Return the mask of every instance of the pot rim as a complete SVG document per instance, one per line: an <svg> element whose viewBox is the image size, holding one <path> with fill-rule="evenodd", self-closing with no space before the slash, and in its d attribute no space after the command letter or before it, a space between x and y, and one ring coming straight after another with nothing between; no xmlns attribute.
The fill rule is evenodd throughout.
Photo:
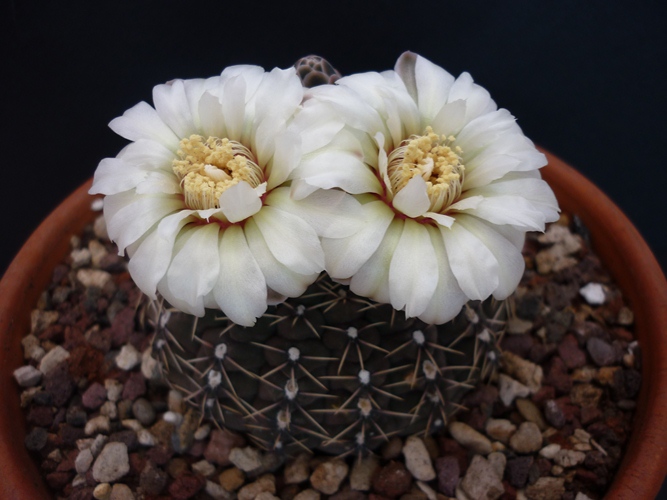
<svg viewBox="0 0 667 500"><path fill-rule="evenodd" d="M540 171L556 194L562 210L578 215L589 230L595 251L609 270L635 313L635 330L641 348L650 345L650 349L642 348L642 383L631 435L619 469L605 498L619 499L654 498L662 484L667 466L667 434L663 431L667 418L667 282L660 266L646 243L631 222L607 196L581 174L552 154L541 149L547 155L548 165ZM0 498L34 500L52 498L35 463L24 445L26 427L19 401L19 388L11 375L24 362L20 340L30 328L29 314L18 315L14 312L32 310L39 296L49 283L53 269L69 251L70 237L81 232L86 224L92 221L95 214L88 209L93 198L88 193L91 183L90 179L75 191L46 218L25 243L6 271L0 283L0 398L6 409L0 413L0 466L4 477L0 484ZM641 262L641 267L627 266L627 262Z"/></svg>

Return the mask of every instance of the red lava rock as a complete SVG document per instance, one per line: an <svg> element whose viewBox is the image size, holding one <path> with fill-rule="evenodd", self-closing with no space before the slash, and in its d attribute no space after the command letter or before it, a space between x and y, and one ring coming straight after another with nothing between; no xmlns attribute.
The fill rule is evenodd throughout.
<svg viewBox="0 0 667 500"><path fill-rule="evenodd" d="M538 405L542 404L549 400L555 399L556 395L555 387L548 385L543 385L536 393L531 396L532 401Z"/></svg>
<svg viewBox="0 0 667 500"><path fill-rule="evenodd" d="M128 341L130 335L134 330L134 319L135 313L133 307L126 307L118 312L114 318L110 329L112 344L113 347L120 347Z"/></svg>
<svg viewBox="0 0 667 500"><path fill-rule="evenodd" d="M56 471L57 472L52 472L46 475L46 480L48 485L54 490L60 490L64 488L71 480L74 474L70 472Z"/></svg>
<svg viewBox="0 0 667 500"><path fill-rule="evenodd" d="M47 340L56 343L60 343L63 341L65 328L62 324L52 324L45 328L37 337L41 340Z"/></svg>
<svg viewBox="0 0 667 500"><path fill-rule="evenodd" d="M59 435L62 440L63 445L69 447L76 447L76 441L83 438L87 437L85 433L83 428L74 427L66 424L61 427L59 431Z"/></svg>
<svg viewBox="0 0 667 500"><path fill-rule="evenodd" d="M97 382L92 383L82 395L82 403L84 407L90 409L94 410L99 408L106 401L107 397L107 392L104 386Z"/></svg>
<svg viewBox="0 0 667 500"><path fill-rule="evenodd" d="M86 345L86 341L84 335L84 330L76 326L66 326L65 329L63 345L64 348L71 352L77 347Z"/></svg>
<svg viewBox="0 0 667 500"><path fill-rule="evenodd" d="M501 342L501 346L502 350L507 350L523 358L527 358L529 353L535 342L532 335L522 334L509 334L504 336Z"/></svg>
<svg viewBox="0 0 667 500"><path fill-rule="evenodd" d="M139 397L146 394L146 382L141 372L132 372L129 376L127 380L125 381L122 394L122 398L128 400L133 401Z"/></svg>
<svg viewBox="0 0 667 500"><path fill-rule="evenodd" d="M527 483L530 470L534 462L534 458L531 456L523 456L510 459L507 462L505 472L505 476L509 483L511 485L516 488L523 488Z"/></svg>
<svg viewBox="0 0 667 500"><path fill-rule="evenodd" d="M450 497L454 497L457 484L458 484L461 471L457 457L452 456L445 456L436 458L435 466L437 472L438 484L438 491Z"/></svg>
<svg viewBox="0 0 667 500"><path fill-rule="evenodd" d="M596 407L585 406L581 408L580 416L581 414L581 421L582 425L587 425L592 423L597 420L598 420L602 417L602 413L600 409Z"/></svg>
<svg viewBox="0 0 667 500"><path fill-rule="evenodd" d="M63 458L56 468L56 471L64 472L71 471L75 471L75 461L77 456L79 452L78 450L71 450L65 454Z"/></svg>
<svg viewBox="0 0 667 500"><path fill-rule="evenodd" d="M405 493L410 489L412 482L412 475L401 462L392 461L380 469L380 470L375 476L372 483L374 491L382 495L391 498L397 497Z"/></svg>
<svg viewBox="0 0 667 500"><path fill-rule="evenodd" d="M147 450L146 457L157 465L166 465L170 459L173 455L173 451L161 445L157 445Z"/></svg>
<svg viewBox="0 0 667 500"><path fill-rule="evenodd" d="M551 360L545 379L545 383L554 387L557 392L564 394L569 393L572 387L572 380L567 371L567 367L563 361L559 356L554 356Z"/></svg>
<svg viewBox="0 0 667 500"><path fill-rule="evenodd" d="M571 422L575 420L580 420L580 407L572 404L571 405L570 398L566 396L567 397L562 397L555 400L557 404L563 413L567 422Z"/></svg>
<svg viewBox="0 0 667 500"><path fill-rule="evenodd" d="M584 351L580 347L575 337L571 334L567 334L561 343L558 347L558 352L566 367L570 370L583 367L586 363L586 356Z"/></svg>
<svg viewBox="0 0 667 500"><path fill-rule="evenodd" d="M464 448L456 441L448 437L440 436L438 440L441 453L442 456L454 456L458 461L460 470L463 471L467 470L468 466L468 451Z"/></svg>
<svg viewBox="0 0 667 500"><path fill-rule="evenodd" d="M61 363L47 374L44 379L44 389L51 394L54 406L64 406L72 395L74 391L75 386L71 376L68 372L68 365L67 360Z"/></svg>
<svg viewBox="0 0 667 500"><path fill-rule="evenodd" d="M89 345L102 352L107 353L111 348L111 330L108 328L102 330L92 331L89 336L88 341Z"/></svg>
<svg viewBox="0 0 667 500"><path fill-rule="evenodd" d="M176 500L186 500L191 498L197 494L202 489L203 489L206 483L206 479L201 475L185 472L174 480L168 487L169 494Z"/></svg>
<svg viewBox="0 0 667 500"><path fill-rule="evenodd" d="M612 328L612 334L614 338L628 342L632 342L634 339L634 335L629 331L625 328L621 327Z"/></svg>
<svg viewBox="0 0 667 500"><path fill-rule="evenodd" d="M534 344L531 348L528 354L528 359L532 362L538 364L543 364L556 352L556 348L555 344Z"/></svg>
<svg viewBox="0 0 667 500"><path fill-rule="evenodd" d="M83 488L74 490L71 493L68 500L94 500L93 492L95 488L88 486Z"/></svg>
<svg viewBox="0 0 667 500"><path fill-rule="evenodd" d="M245 442L244 438L239 435L226 430L220 430L216 429L211 432L210 436L210 440L204 452L204 457L210 462L223 466L230 465L229 454L232 448L244 446Z"/></svg>
<svg viewBox="0 0 667 500"><path fill-rule="evenodd" d="M48 428L52 425L54 418L54 413L52 408L48 406L40 406L32 405L28 411L27 420L30 424L40 427Z"/></svg>
<svg viewBox="0 0 667 500"><path fill-rule="evenodd" d="M145 493L149 495L156 495L160 494L167 484L168 474L163 470L157 467L153 462L149 460L146 463L140 475L140 486Z"/></svg>
<svg viewBox="0 0 667 500"><path fill-rule="evenodd" d="M78 346L71 351L68 359L70 372L75 379L84 378L90 381L102 381L104 378L105 367L104 356L100 351L87 344Z"/></svg>
<svg viewBox="0 0 667 500"><path fill-rule="evenodd" d="M138 453L129 453L130 474L134 474L139 475L149 460L144 456L143 456Z"/></svg>

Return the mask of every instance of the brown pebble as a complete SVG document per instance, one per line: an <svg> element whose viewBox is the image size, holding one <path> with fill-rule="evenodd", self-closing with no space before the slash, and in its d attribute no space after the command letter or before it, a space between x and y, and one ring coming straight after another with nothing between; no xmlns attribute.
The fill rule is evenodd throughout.
<svg viewBox="0 0 667 500"><path fill-rule="evenodd" d="M392 461L382 467L373 480L373 490L381 495L391 498L397 497L407 492L412 484L412 476L402 463L396 461Z"/></svg>

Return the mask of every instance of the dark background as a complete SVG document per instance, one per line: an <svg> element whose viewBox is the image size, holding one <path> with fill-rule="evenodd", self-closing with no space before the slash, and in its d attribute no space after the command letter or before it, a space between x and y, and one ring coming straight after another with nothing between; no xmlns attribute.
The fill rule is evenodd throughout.
<svg viewBox="0 0 667 500"><path fill-rule="evenodd" d="M326 57L343 73L390 69L404 50L416 51L455 74L469 70L476 82L487 88L500 107L509 108L528 137L570 163L606 192L634 222L663 265L667 269L667 233L665 229L667 87L662 77L667 65L667 9L664 1L561 0L557 1L416 1L253 2L141 0L127 1L68 1L2 0L3 53L0 69L0 127L2 131L0 194L1 233L0 240L0 273L37 225L66 195L91 176L101 158L115 155L126 142L111 132L106 123L142 99L150 102L152 86L170 79L212 76L231 64L257 64L268 68L289 66L301 56L313 53Z"/></svg>

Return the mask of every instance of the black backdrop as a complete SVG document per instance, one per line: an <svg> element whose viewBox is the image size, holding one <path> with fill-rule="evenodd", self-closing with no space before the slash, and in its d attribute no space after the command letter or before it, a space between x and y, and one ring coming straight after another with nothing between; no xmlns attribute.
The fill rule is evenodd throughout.
<svg viewBox="0 0 667 500"><path fill-rule="evenodd" d="M419 52L455 75L468 70L478 83L486 87L500 106L510 109L528 136L577 168L605 191L635 223L663 265L667 269L667 237L665 220L667 177L665 172L667 99L663 73L667 65L667 10L665 2L641 0L626 2L603 0L514 1L373 1L297 2L131 0L66 1L2 0L2 34L7 37L0 66L1 100L0 273L42 218L70 192L90 176L101 158L116 154L125 142L109 130L106 123L140 100L150 101L152 86L170 79L212 76L228 65L243 63L285 67L309 52L325 56L343 73L389 69L403 50Z"/></svg>

